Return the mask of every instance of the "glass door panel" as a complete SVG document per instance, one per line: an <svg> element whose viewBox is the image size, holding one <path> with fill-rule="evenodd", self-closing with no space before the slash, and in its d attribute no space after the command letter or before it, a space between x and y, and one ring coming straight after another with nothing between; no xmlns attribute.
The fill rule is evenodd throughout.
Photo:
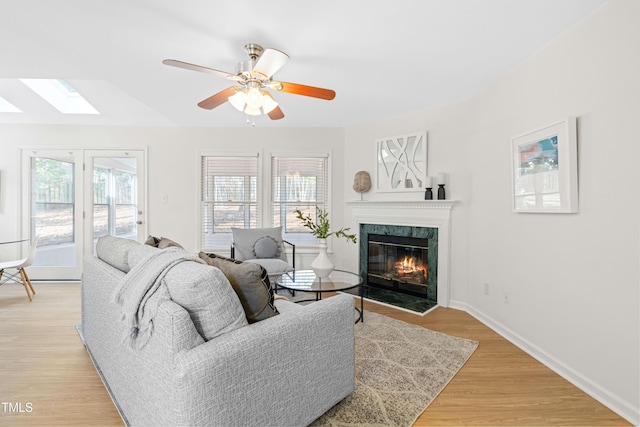
<svg viewBox="0 0 640 427"><path fill-rule="evenodd" d="M75 209L74 190L75 186L74 165L73 160L37 157L31 157L32 186L31 191L32 196L31 236L40 236L39 243L39 255L32 265L41 266L45 265L54 266L75 266L75 254L76 248L74 215Z"/></svg>
<svg viewBox="0 0 640 427"><path fill-rule="evenodd" d="M78 181L78 177L82 177L82 157L80 151L56 150L41 150L31 151L24 150L23 155L23 175L22 184L28 191L22 202L23 213L22 235L30 240L39 235L39 242L35 260L29 271L30 277L35 280L76 280L80 278L82 249L78 246L82 241L82 209L78 209L77 201L80 200L82 183Z"/></svg>

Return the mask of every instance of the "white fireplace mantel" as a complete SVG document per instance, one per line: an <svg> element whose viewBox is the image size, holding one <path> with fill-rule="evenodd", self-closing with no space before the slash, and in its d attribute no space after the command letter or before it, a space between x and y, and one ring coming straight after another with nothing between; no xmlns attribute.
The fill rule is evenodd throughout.
<svg viewBox="0 0 640 427"><path fill-rule="evenodd" d="M408 226L431 227L438 229L438 281L437 285L438 305L445 307L449 307L451 220L451 212L457 200L419 200L417 201L350 201L346 204L351 208L354 230L360 230L360 224L378 224Z"/></svg>

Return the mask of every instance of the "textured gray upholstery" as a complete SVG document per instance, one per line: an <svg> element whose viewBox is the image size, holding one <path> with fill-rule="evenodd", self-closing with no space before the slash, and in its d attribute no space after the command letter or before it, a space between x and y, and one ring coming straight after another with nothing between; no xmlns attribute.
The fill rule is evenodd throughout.
<svg viewBox="0 0 640 427"><path fill-rule="evenodd" d="M82 328L87 347L127 425L277 426L306 426L354 390L354 319L353 298L347 295L339 295L305 306L281 300L276 301L280 315L221 334L208 341L203 340L187 310L172 300L163 301L154 320L154 332L147 345L141 350L128 349L121 341L124 328L119 307L110 301L113 290L126 274L95 257L86 257L84 263L82 297ZM182 277L188 277L189 271L183 271Z"/></svg>
<svg viewBox="0 0 640 427"><path fill-rule="evenodd" d="M196 328L201 334L205 340L209 340L219 335L247 325L247 320L240 301L222 272L205 264L200 264L193 262L186 262L177 265L168 272L165 279L171 299L189 312Z"/></svg>
<svg viewBox="0 0 640 427"><path fill-rule="evenodd" d="M126 273L131 269L128 262L128 254L131 249L141 245L138 242L109 235L105 235L99 239L96 245L96 256L111 265Z"/></svg>
<svg viewBox="0 0 640 427"><path fill-rule="evenodd" d="M128 262L131 269L139 262L143 259L161 250L155 247L144 244L145 245L138 245L131 248L128 252Z"/></svg>

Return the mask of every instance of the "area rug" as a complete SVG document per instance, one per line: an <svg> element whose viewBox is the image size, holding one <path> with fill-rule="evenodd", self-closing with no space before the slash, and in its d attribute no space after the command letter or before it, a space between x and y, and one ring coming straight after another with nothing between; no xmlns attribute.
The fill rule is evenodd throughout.
<svg viewBox="0 0 640 427"><path fill-rule="evenodd" d="M355 380L357 388L347 397L314 422L312 426L352 427L371 426L411 426L414 422L451 380L474 352L478 345L475 341L454 337L400 321L375 313L366 311L365 322L355 324L356 346Z"/></svg>

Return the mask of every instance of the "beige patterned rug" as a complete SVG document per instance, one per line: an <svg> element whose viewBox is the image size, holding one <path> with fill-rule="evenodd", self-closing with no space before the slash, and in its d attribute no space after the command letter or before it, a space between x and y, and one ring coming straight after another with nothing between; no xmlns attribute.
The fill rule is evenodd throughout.
<svg viewBox="0 0 640 427"><path fill-rule="evenodd" d="M454 337L413 325L371 312L365 312L365 322L356 324L356 353L355 378L357 389L312 424L312 426L352 427L359 426L410 426L444 388L468 359L479 345L475 341Z"/></svg>

